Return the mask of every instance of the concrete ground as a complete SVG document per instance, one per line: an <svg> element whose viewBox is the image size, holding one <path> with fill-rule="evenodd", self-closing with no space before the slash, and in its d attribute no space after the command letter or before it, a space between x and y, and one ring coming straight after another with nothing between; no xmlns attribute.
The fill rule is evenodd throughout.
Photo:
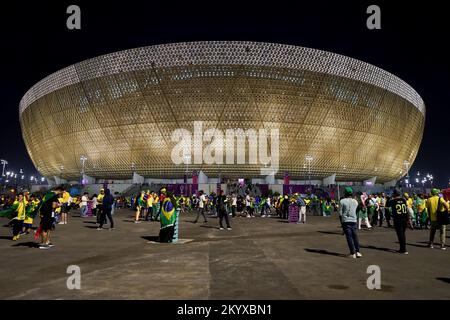
<svg viewBox="0 0 450 320"><path fill-rule="evenodd" d="M182 244L161 244L148 242L158 235L159 223L155 222L132 223L132 212L126 208L115 213L116 230L96 230L95 218L81 218L74 214L67 225L58 225L53 237L54 249L40 250L34 247L32 235L23 236L18 242L11 241L8 227L0 228L0 299L450 299L450 252L425 247L429 232L424 230L408 231L407 236L409 255L401 255L392 251L398 248L395 232L387 228L359 232L363 258L355 260L347 257L348 251L345 238L341 233L337 217L308 217L307 224L289 224L276 218L233 218L231 231L218 229L218 220L211 217L208 224L193 224L194 213L181 216L180 238L194 241ZM68 290L66 283L68 278L67 269L71 264L81 267L81 290ZM369 290L365 284L369 275L366 268L371 265L378 265L381 271L381 290ZM8 222L1 217L0 226Z"/></svg>

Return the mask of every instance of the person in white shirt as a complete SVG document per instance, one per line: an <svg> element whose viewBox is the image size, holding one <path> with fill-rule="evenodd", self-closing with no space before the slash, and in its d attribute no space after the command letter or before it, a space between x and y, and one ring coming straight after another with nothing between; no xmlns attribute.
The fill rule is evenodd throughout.
<svg viewBox="0 0 450 320"><path fill-rule="evenodd" d="M246 213L247 217L250 217L251 208L250 207L251 198L249 194L247 194L245 199L246 207Z"/></svg>
<svg viewBox="0 0 450 320"><path fill-rule="evenodd" d="M97 206L98 202L97 200L97 196L95 193L92 198L92 214L96 216Z"/></svg>
<svg viewBox="0 0 450 320"><path fill-rule="evenodd" d="M236 215L237 202L237 198L236 194L233 193L231 198L232 203L231 208L232 212L232 216L235 217Z"/></svg>
<svg viewBox="0 0 450 320"><path fill-rule="evenodd" d="M87 208L87 203L89 199L88 197L88 193L86 192L85 192L82 197L81 200L80 209L80 213L81 217L85 217L86 216Z"/></svg>
<svg viewBox="0 0 450 320"><path fill-rule="evenodd" d="M200 191L199 205L198 207L197 216L194 222L194 223L198 223L197 222L199 218L201 214L202 215L204 219L204 223L206 223L208 222L206 216L204 212L205 208L206 201L206 197L203 193L203 191Z"/></svg>

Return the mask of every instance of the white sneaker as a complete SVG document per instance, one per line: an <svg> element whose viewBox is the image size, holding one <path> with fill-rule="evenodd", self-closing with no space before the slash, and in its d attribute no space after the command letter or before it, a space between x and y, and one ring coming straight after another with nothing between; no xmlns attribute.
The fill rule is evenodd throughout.
<svg viewBox="0 0 450 320"><path fill-rule="evenodd" d="M442 250L447 250L446 247L442 246L441 249Z"/></svg>
<svg viewBox="0 0 450 320"><path fill-rule="evenodd" d="M232 228L227 228L227 230L232 230Z"/></svg>
<svg viewBox="0 0 450 320"><path fill-rule="evenodd" d="M220 230L224 230L224 228L220 227Z"/></svg>
<svg viewBox="0 0 450 320"><path fill-rule="evenodd" d="M356 256L357 258L361 258L362 256L362 254L358 252L357 251Z"/></svg>
<svg viewBox="0 0 450 320"><path fill-rule="evenodd" d="M351 258L356 259L356 254L351 254L347 257Z"/></svg>
<svg viewBox="0 0 450 320"><path fill-rule="evenodd" d="M64 224L64 222L59 222L58 225L60 225Z"/></svg>

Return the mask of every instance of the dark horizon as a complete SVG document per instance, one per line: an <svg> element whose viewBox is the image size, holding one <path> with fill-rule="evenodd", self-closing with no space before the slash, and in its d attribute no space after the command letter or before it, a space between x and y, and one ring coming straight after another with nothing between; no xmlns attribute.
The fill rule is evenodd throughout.
<svg viewBox="0 0 450 320"><path fill-rule="evenodd" d="M444 42L450 28L446 24L445 11L436 6L417 6L403 1L392 3L362 1L353 3L339 4L328 2L298 4L294 5L279 1L270 6L229 2L220 5L197 2L193 4L180 4L157 1L150 4L137 1L128 1L122 4L97 1L95 4L84 1L53 3L48 0L38 3L22 4L7 4L1 12L0 25L3 40L0 44L2 55L1 100L3 104L3 119L2 134L7 143L0 153L0 158L10 161L8 168L18 170L22 168L27 175L36 173L23 141L18 116L18 107L21 98L30 87L53 72L70 65L99 55L136 47L174 42L209 40L243 40L282 43L321 49L349 56L372 64L394 74L412 86L422 97L427 108L424 136L410 175L432 173L435 178L435 183L441 187L449 185L450 171L446 165L450 152L445 148L446 128L450 112L444 103L450 100L450 64ZM66 25L66 7L72 3L81 7L81 30L67 30ZM367 30L366 25L366 7L375 3L381 7L381 30Z"/></svg>

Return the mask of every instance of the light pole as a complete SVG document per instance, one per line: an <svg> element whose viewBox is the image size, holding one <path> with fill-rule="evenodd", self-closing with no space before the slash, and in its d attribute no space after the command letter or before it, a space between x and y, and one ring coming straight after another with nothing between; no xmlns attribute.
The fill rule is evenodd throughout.
<svg viewBox="0 0 450 320"><path fill-rule="evenodd" d="M60 167L60 182L61 184L62 177L62 173L64 169L64 167L62 164Z"/></svg>
<svg viewBox="0 0 450 320"><path fill-rule="evenodd" d="M183 158L186 165L185 180L184 178L186 185L188 181L188 166L191 160L191 155L189 154L184 154Z"/></svg>
<svg viewBox="0 0 450 320"><path fill-rule="evenodd" d="M2 177L5 176L5 167L8 163L6 160L2 159L0 161L3 166L2 173Z"/></svg>
<svg viewBox="0 0 450 320"><path fill-rule="evenodd" d="M80 160L82 163L81 181L82 185L83 184L85 168L85 162L88 158L86 156L82 155L80 158Z"/></svg>
<svg viewBox="0 0 450 320"><path fill-rule="evenodd" d="M406 172L406 178L405 183L406 181L406 187L408 187L409 179L409 168L410 162L406 160L404 160L403 164L404 164Z"/></svg>
<svg viewBox="0 0 450 320"><path fill-rule="evenodd" d="M306 157L305 158L308 163L308 174L309 186L310 192L312 191L311 188L311 162L313 159L314 158L310 155L306 155Z"/></svg>

